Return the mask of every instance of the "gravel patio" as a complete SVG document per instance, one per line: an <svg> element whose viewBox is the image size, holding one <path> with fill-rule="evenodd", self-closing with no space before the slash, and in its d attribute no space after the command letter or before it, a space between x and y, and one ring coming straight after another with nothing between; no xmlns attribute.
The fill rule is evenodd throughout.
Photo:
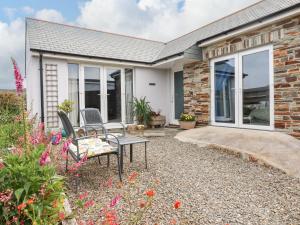
<svg viewBox="0 0 300 225"><path fill-rule="evenodd" d="M220 150L209 148L201 148L195 145L178 141L174 137L178 131L169 129L165 137L150 138L148 146L148 170L144 169L144 158L143 145L134 145L134 162L130 165L128 150L126 158L123 177L126 179L133 171L138 172L137 184L141 192L154 187L156 192L152 208L145 215L144 224L170 224L173 219L181 218L181 224L227 224L234 225L239 224L278 225L288 224L293 225L300 224L300 180L289 176L278 170L261 166L255 163L248 162ZM117 192L132 192L132 195L140 195L125 181L121 188L119 185L115 160L111 160L111 168L106 168L106 158L104 157L100 166L97 159L91 160L79 169L82 175L79 193L75 193L71 181L68 193L73 206L79 194L87 191L91 197L97 204L89 210L79 211L79 217L84 219L97 218L101 209L101 204L108 204ZM129 211L126 206L118 210L120 219L124 218ZM175 200L181 200L182 206L177 212L173 207ZM112 187L108 188L107 183L112 177Z"/></svg>

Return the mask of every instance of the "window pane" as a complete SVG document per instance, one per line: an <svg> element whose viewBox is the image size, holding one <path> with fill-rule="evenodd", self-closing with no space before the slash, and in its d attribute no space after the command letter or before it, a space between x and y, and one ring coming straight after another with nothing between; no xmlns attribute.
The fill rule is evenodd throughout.
<svg viewBox="0 0 300 225"><path fill-rule="evenodd" d="M269 82L269 51L263 51L252 54L243 56L242 60L243 70L242 68L243 74L243 123L251 125L261 125L270 126L270 98L269 89L270 91Z"/></svg>
<svg viewBox="0 0 300 225"><path fill-rule="evenodd" d="M107 106L108 114L108 121L113 122L120 122L121 120L121 70L117 69L108 69L107 72L107 100L108 108Z"/></svg>
<svg viewBox="0 0 300 225"><path fill-rule="evenodd" d="M128 124L133 123L133 70L131 69L125 69L125 96L126 114L126 123Z"/></svg>
<svg viewBox="0 0 300 225"><path fill-rule="evenodd" d="M230 59L222 61L215 63L214 71L215 79L215 121L225 123L235 123L235 59Z"/></svg>
<svg viewBox="0 0 300 225"><path fill-rule="evenodd" d="M68 94L69 100L73 102L74 103L73 107L73 111L69 114L69 116L71 123L75 126L79 126L79 65L77 64L68 64Z"/></svg>
<svg viewBox="0 0 300 225"><path fill-rule="evenodd" d="M84 71L85 93L85 108L95 108L101 110L100 93L100 69L96 67L84 67Z"/></svg>

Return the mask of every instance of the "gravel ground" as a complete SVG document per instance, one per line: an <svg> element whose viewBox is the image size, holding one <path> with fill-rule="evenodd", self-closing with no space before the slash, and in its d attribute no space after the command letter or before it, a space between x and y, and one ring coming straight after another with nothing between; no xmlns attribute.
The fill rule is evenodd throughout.
<svg viewBox="0 0 300 225"><path fill-rule="evenodd" d="M129 193L137 199L144 197L144 191L154 187L156 192L152 207L145 215L142 224L170 224L173 219L178 220L177 224L201 224L226 225L246 224L269 225L273 224L280 225L300 225L300 180L288 176L280 171L255 164L257 163L246 162L234 156L216 149L200 148L195 145L180 142L172 137L177 133L169 130L166 137L150 138L148 150L148 157L149 167L147 171L144 167L143 145L134 145L134 162L130 165L128 150L125 159L125 170L123 176L125 180L134 171L139 173L136 184L139 188L134 188L125 181L122 186L119 185L115 161L111 160L110 168L106 168L106 158L102 158L102 165L99 165L97 160L91 160L79 169L82 175L79 193L74 193L74 188L71 181L69 192L70 200L73 205L79 194L85 191L89 192L91 198L95 201L96 205L88 210L79 211L79 218L87 219L97 217L103 204L109 204L111 199L118 193ZM117 207L120 220L126 217L130 207L121 201ZM173 204L175 200L180 200L182 204L181 208L175 211ZM112 179L112 187L106 187L110 185L109 179ZM136 201L131 204L138 204Z"/></svg>

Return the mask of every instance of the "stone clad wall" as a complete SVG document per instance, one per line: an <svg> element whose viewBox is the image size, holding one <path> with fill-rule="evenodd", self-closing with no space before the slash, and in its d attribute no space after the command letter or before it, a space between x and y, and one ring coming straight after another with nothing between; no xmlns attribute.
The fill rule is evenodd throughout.
<svg viewBox="0 0 300 225"><path fill-rule="evenodd" d="M300 138L300 16L283 24L285 38L275 43L274 44L274 68L275 110L275 127L278 129L284 129L294 136Z"/></svg>
<svg viewBox="0 0 300 225"><path fill-rule="evenodd" d="M185 113L190 113L197 116L197 123L201 125L207 125L209 122L210 94L209 79L210 75L209 66L208 60L203 62L199 62L191 64L185 65L184 70L184 109Z"/></svg>
<svg viewBox="0 0 300 225"><path fill-rule="evenodd" d="M278 130L283 130L295 136L300 138L300 17L298 16L260 29L260 30L250 32L207 47L203 51L204 61L186 65L184 66L185 108L185 113L191 113L197 116L198 124L206 125L210 123L210 67L209 60L218 57L269 44L273 44L274 66L274 78L275 122L275 128Z"/></svg>

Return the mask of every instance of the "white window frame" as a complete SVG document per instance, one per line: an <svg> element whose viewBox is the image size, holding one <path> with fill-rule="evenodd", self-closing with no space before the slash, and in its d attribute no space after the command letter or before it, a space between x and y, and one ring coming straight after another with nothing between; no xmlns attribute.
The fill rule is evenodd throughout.
<svg viewBox="0 0 300 225"><path fill-rule="evenodd" d="M215 126L234 127L244 128L248 129L267 130L274 130L274 78L273 55L273 47L274 46L270 45L265 46L248 50L238 53L214 59L210 61L211 69L211 124ZM242 59L243 56L260 52L269 50L269 88L270 100L269 98L270 104L270 126L253 125L243 124L243 97L242 92L243 94L242 65L243 62ZM215 120L215 81L214 66L216 62L223 61L230 59L235 59L235 118L235 123L230 124L217 122Z"/></svg>

